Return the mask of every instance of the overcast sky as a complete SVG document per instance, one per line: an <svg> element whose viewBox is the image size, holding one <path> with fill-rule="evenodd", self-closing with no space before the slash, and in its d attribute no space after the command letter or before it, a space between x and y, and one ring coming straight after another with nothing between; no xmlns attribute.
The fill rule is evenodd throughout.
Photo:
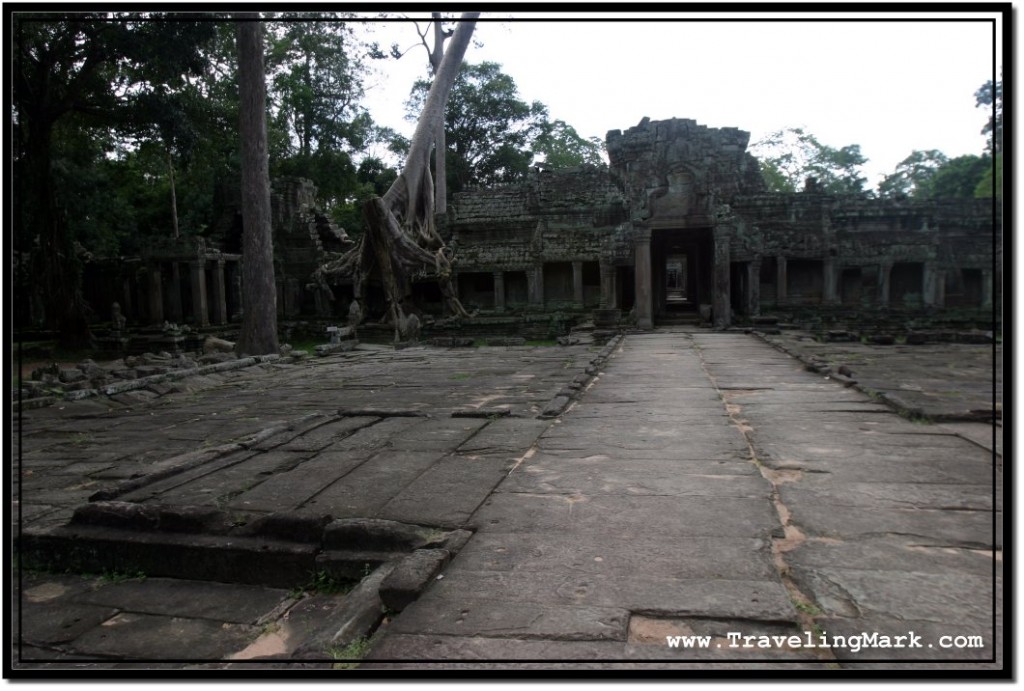
<svg viewBox="0 0 1024 691"><path fill-rule="evenodd" d="M751 133L751 143L778 129L800 125L834 148L857 143L869 161L864 170L872 187L914 149L938 149L949 156L982 153L986 139L980 133L989 113L975 106L974 92L993 75L993 23L963 20L995 17L981 13L945 15L957 21L926 20L937 15L912 14L908 22L829 20L806 22L780 21L792 15L765 13L772 21L758 21L749 14L717 14L726 21L688 21L686 15L607 14L597 21L594 14L483 14L475 35L483 45L469 47L467 62L497 61L514 79L524 100L539 100L548 106L551 119L563 119L584 136L604 138L609 129L629 129L643 119L689 118L709 127L738 127ZM426 52L420 47L401 60L380 63L381 75L368 82L367 102L376 121L410 135L414 125L404 120L404 102L414 81L426 73ZM375 33L384 47L396 41L404 48L419 41L413 25L395 22Z"/></svg>

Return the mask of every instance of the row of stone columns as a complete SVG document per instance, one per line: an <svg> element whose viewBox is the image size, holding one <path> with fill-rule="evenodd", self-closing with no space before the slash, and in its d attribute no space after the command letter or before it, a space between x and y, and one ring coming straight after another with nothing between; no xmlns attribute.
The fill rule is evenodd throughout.
<svg viewBox="0 0 1024 691"><path fill-rule="evenodd" d="M651 228L638 228L635 238L635 279L637 324L640 329L653 329L653 299L651 241ZM727 230L715 228L713 258L713 295L712 300L715 326L728 326L731 320L730 236ZM926 261L923 266L922 287L922 301L925 306L942 308L945 304L945 272L933 261ZM823 285L822 303L826 305L838 305L841 301L839 286L840 268L836 258L829 256L822 259ZM760 289L761 257L756 257L748 263L746 304L749 315L760 314ZM892 261L879 265L877 294L879 306L885 307L890 304ZM778 302L786 302L788 278L787 256L776 256L776 298ZM983 291L982 306L988 308L992 306L994 290L994 275L989 268L983 271ZM602 301L610 304L611 298L602 290ZM602 289L606 286L605 269L602 265Z"/></svg>
<svg viewBox="0 0 1024 691"><path fill-rule="evenodd" d="M212 317L213 324L227 324L229 320L227 293L228 286L225 275L225 259L212 260L214 272L212 285L208 286L206 279L206 260L187 261L192 300L192 317L197 326L209 326ZM160 263L150 264L146 272L150 322L155 325L163 324L165 320L177 323L185 320L181 302L181 279L180 262L171 260L169 287L165 300L163 285L163 269ZM235 289L234 304L241 305L240 285L235 281L231 285ZM212 315L209 307L212 296Z"/></svg>
<svg viewBox="0 0 1024 691"><path fill-rule="evenodd" d="M536 264L526 271L528 302L531 306L544 307L544 287L543 264ZM573 279L573 301L580 308L584 307L585 301L584 288L583 261L572 261ZM506 307L505 271L493 271L494 287L494 310L503 311ZM612 295L609 301L614 302L614 267L610 267L610 280L606 267L602 263L601 276L601 288L602 304L607 300L610 291Z"/></svg>

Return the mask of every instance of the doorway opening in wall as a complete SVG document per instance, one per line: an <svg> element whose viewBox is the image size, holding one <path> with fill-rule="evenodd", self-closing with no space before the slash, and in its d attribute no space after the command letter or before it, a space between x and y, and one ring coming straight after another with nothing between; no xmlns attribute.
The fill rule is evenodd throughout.
<svg viewBox="0 0 1024 691"><path fill-rule="evenodd" d="M652 234L651 254L652 258L652 293L655 322L691 317L696 318L701 304L709 304L713 301L711 288L713 259L713 239L709 228L696 229L677 229L655 230Z"/></svg>

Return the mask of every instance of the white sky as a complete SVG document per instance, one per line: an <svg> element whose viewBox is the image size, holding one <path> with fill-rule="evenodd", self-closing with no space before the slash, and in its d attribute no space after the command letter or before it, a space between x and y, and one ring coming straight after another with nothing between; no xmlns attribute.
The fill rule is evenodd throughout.
<svg viewBox="0 0 1024 691"><path fill-rule="evenodd" d="M911 22L830 20L802 23L782 20L792 15L765 13L772 21L758 21L748 13L704 15L729 21L689 22L686 15L604 14L599 21L593 13L483 14L474 35L483 45L468 48L467 62L497 61L515 81L523 100L546 103L551 118L565 120L583 136L604 138L608 130L631 128L647 115L653 119L688 118L710 127L737 127L751 133L751 144L776 129L802 125L822 142L836 148L857 143L869 161L863 170L872 187L914 149L938 149L950 157L982 153L986 141L980 133L989 113L975 106L974 92L993 75L993 24L963 19L996 18L982 13L949 15L953 22L928 21L937 14L913 14ZM426 52L419 46L400 60L378 64L383 74L368 82L367 103L376 121L410 135L414 125L404 120L404 102L414 81L427 73ZM404 48L419 42L413 25L396 22L376 30L375 37L385 48L396 41Z"/></svg>

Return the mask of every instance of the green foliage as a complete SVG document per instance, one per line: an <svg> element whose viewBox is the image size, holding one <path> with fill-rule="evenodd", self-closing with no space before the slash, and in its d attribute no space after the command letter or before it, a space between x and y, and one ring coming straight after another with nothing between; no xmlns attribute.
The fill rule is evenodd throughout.
<svg viewBox="0 0 1024 691"><path fill-rule="evenodd" d="M859 145L849 145L837 148L821 143L815 136L801 128L789 128L771 133L751 147L751 152L760 160L762 173L769 191L778 192L793 192L803 189L807 178L814 178L820 190L830 194L858 194L863 192L866 179L858 170L869 160L862 155Z"/></svg>
<svg viewBox="0 0 1024 691"><path fill-rule="evenodd" d="M976 107L985 107L991 109L991 114L988 121L980 132L989 136L987 148L990 153L1001 154L1003 137L1003 103L1002 82L1001 78L996 82L988 81L975 92Z"/></svg>
<svg viewBox="0 0 1024 691"><path fill-rule="evenodd" d="M878 188L881 197L921 197L927 195L937 172L950 161L940 150L929 150L925 151L915 150L906 158L898 164L893 174L889 175L880 182Z"/></svg>
<svg viewBox="0 0 1024 691"><path fill-rule="evenodd" d="M991 198L993 195L998 198L1002 198L1002 183L1003 155L1000 153L995 156L994 165L987 167L985 171L974 190L974 196L981 198Z"/></svg>
<svg viewBox="0 0 1024 691"><path fill-rule="evenodd" d="M966 155L951 159L937 171L930 181L923 196L929 198L971 198L975 196L975 192L986 173L991 170L992 162L989 156Z"/></svg>
<svg viewBox="0 0 1024 691"><path fill-rule="evenodd" d="M543 122L533 143L534 154L542 156L545 164L552 168L561 168L579 166L584 164L603 165L604 143L598 138L583 139L573 127L561 120L550 122Z"/></svg>
<svg viewBox="0 0 1024 691"><path fill-rule="evenodd" d="M301 588L305 592L324 594L344 594L349 592L358 584L357 580L346 579L338 578L326 571L318 571L313 573L310 582Z"/></svg>
<svg viewBox="0 0 1024 691"><path fill-rule="evenodd" d="M360 637L351 642L347 645L342 647L332 647L327 650L328 656L335 660L359 661L363 659L369 650L371 645L371 639L367 637ZM340 662L332 665L332 668L341 670L348 669L354 669L358 667L358 662L352 662L342 663Z"/></svg>

